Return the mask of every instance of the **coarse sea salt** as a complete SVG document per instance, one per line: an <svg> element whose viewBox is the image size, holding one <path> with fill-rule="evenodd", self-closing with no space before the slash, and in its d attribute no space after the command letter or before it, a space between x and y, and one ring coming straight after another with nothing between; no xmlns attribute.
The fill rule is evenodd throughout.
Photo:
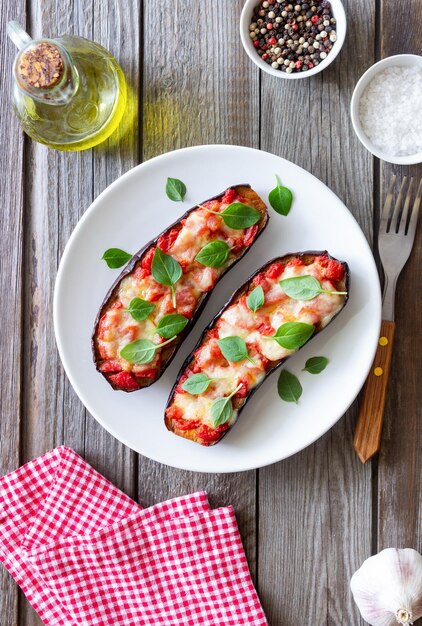
<svg viewBox="0 0 422 626"><path fill-rule="evenodd" d="M378 73L369 84L363 93L359 105L359 114L362 128L370 141L379 149L391 156L405 156L412 155L422 152L422 67L391 66Z"/></svg>

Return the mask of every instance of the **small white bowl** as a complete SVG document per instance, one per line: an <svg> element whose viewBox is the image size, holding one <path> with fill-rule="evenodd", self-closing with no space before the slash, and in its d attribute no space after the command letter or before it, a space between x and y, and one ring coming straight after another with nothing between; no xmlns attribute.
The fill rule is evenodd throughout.
<svg viewBox="0 0 422 626"><path fill-rule="evenodd" d="M416 164L422 162L422 152L405 156L396 156L386 153L375 146L365 133L360 120L359 107L361 98L366 88L375 76L375 75L389 67L397 66L410 67L422 67L422 56L407 54L401 54L388 57L372 65L362 76L359 80L354 90L351 101L350 111L353 127L359 139L368 151L378 158L390 163L404 165Z"/></svg>
<svg viewBox="0 0 422 626"><path fill-rule="evenodd" d="M291 80L306 78L314 75L325 69L338 55L343 45L346 33L346 17L343 5L341 0L330 0L333 16L336 20L336 32L337 38L326 58L317 65L311 69L306 71L287 73L277 69L272 68L269 64L262 60L254 46L250 35L249 27L252 21L253 10L260 2L260 0L246 0L241 14L240 23L240 33L243 46L246 52L253 62L261 69L269 74L286 79Z"/></svg>

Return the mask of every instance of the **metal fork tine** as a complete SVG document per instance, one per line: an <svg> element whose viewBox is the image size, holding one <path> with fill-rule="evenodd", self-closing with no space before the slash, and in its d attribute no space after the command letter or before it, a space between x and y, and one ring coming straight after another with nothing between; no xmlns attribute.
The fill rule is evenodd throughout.
<svg viewBox="0 0 422 626"><path fill-rule="evenodd" d="M387 231L388 220L392 203L392 197L393 191L396 181L396 175L391 175L390 183L386 198L381 216L380 227L380 231Z"/></svg>
<svg viewBox="0 0 422 626"><path fill-rule="evenodd" d="M408 217L411 197L413 186L414 179L411 176L408 188L402 213L399 225L398 234L404 235L407 227Z"/></svg>
<svg viewBox="0 0 422 626"><path fill-rule="evenodd" d="M422 195L422 179L421 179L415 199L413 206L412 211L410 218L408 230L407 235L413 242L415 235L421 201Z"/></svg>
<svg viewBox="0 0 422 626"><path fill-rule="evenodd" d="M407 177L405 175L402 180L392 216L389 229L390 231L395 232L398 230L397 228L399 224L399 218L402 206L402 198L404 190L405 185L407 181Z"/></svg>

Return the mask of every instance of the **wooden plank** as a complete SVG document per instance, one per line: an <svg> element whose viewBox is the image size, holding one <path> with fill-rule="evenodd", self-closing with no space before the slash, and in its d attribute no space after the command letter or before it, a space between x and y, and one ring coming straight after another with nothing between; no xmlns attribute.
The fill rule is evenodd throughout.
<svg viewBox="0 0 422 626"><path fill-rule="evenodd" d="M23 216L24 201L22 180L24 172L23 158L24 148L23 135L19 128L17 119L13 112L11 102L12 85L11 70L14 58L17 50L10 40L3 35L0 42L0 56L2 60L0 71L0 80L2 87L0 94L0 105L2 113L0 120L2 183L0 187L0 204L2 212L2 234L0 241L1 272L0 277L0 318L2 322L2 330L0 334L0 358L1 370L4 374L0 388L0 403L2 414L0 422L0 476L14 470L19 464L20 429L22 378L22 338L21 334L22 316ZM2 566L0 572L0 624L16 625L18 618L18 591L13 581ZM25 1L19 0L12 5L6 1L0 1L0 13L3 25L13 18L25 26Z"/></svg>
<svg viewBox="0 0 422 626"><path fill-rule="evenodd" d="M422 442L422 388L420 384L420 365L422 361L422 328L420 322L422 315L420 293L420 270L422 263L422 228L420 222L412 254L399 279L396 297L396 331L387 400L378 470L378 550L388 547L411 547L421 550L422 510L421 492L422 482L422 461L420 453ZM381 15L381 57L402 53L421 54L422 22L421 4L419 0L400 0L392 5L387 0L383 0ZM403 175L414 176L418 183L422 176L422 165L404 167L383 163L381 168L380 189L383 200L391 173L397 174L399 180Z"/></svg>
<svg viewBox="0 0 422 626"><path fill-rule="evenodd" d="M24 399L23 461L62 443L71 446L114 483L130 495L136 495L135 480L136 455L113 438L87 413L71 387L64 373L56 350L52 322L52 302L56 272L63 249L78 220L92 201L107 185L137 162L138 152L137 130L138 92L139 10L137 3L131 3L130 13L118 2L76 2L71 5L51 0L44 3L32 2L32 36L53 36L59 33L72 33L97 41L110 50L121 62L132 87L126 117L131 123L121 127L106 144L82 153L59 153L30 142L27 166L28 175L32 181L27 194L28 220L26 238L30 244L25 267L27 301L26 299L24 328L26 340L25 359L26 383ZM41 622L22 598L20 624L32 626Z"/></svg>
<svg viewBox="0 0 422 626"><path fill-rule="evenodd" d="M193 0L163 0L158 11L154 0L144 0L144 21L143 158L146 159L169 150L186 146L210 143L229 143L259 147L259 91L258 74L243 52L238 34L238 21L243 2L219 0L212 3L212 7L206 3ZM250 472L234 475L218 475L196 474L175 470L143 458L140 460L139 483L139 497L142 504L150 505L163 499L206 488L213 506L232 504L235 508L252 572L255 570L255 472Z"/></svg>
<svg viewBox="0 0 422 626"><path fill-rule="evenodd" d="M289 626L300 622L306 624L362 624L348 588L350 576L371 549L371 467L361 465L354 452L352 443L356 409L355 405L332 430L314 445L293 458L259 471L259 495L258 572L259 590L271 624ZM331 66L315 78L292 82L262 75L262 132L261 147L293 161L309 170L336 192L354 214L370 241L372 237L372 159L355 137L349 117L349 104L352 91L360 75L373 61L372 48L367 43L374 41L374 3L362 0L344 3L348 19L348 35L341 54Z"/></svg>

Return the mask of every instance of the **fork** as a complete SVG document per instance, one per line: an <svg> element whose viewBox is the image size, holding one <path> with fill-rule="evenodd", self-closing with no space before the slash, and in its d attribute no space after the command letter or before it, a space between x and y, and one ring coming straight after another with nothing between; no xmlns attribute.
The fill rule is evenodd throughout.
<svg viewBox="0 0 422 626"><path fill-rule="evenodd" d="M395 332L394 311L395 292L398 277L409 257L413 246L421 201L422 191L422 179L419 185L413 205L409 212L413 182L411 177L403 207L403 200L407 177L403 178L394 208L392 212L393 192L396 182L396 176L392 175L381 218L378 239L379 252L385 276L383 299L381 329L375 358L363 390L363 394L354 437L354 448L363 464L379 451L383 421L384 409Z"/></svg>

